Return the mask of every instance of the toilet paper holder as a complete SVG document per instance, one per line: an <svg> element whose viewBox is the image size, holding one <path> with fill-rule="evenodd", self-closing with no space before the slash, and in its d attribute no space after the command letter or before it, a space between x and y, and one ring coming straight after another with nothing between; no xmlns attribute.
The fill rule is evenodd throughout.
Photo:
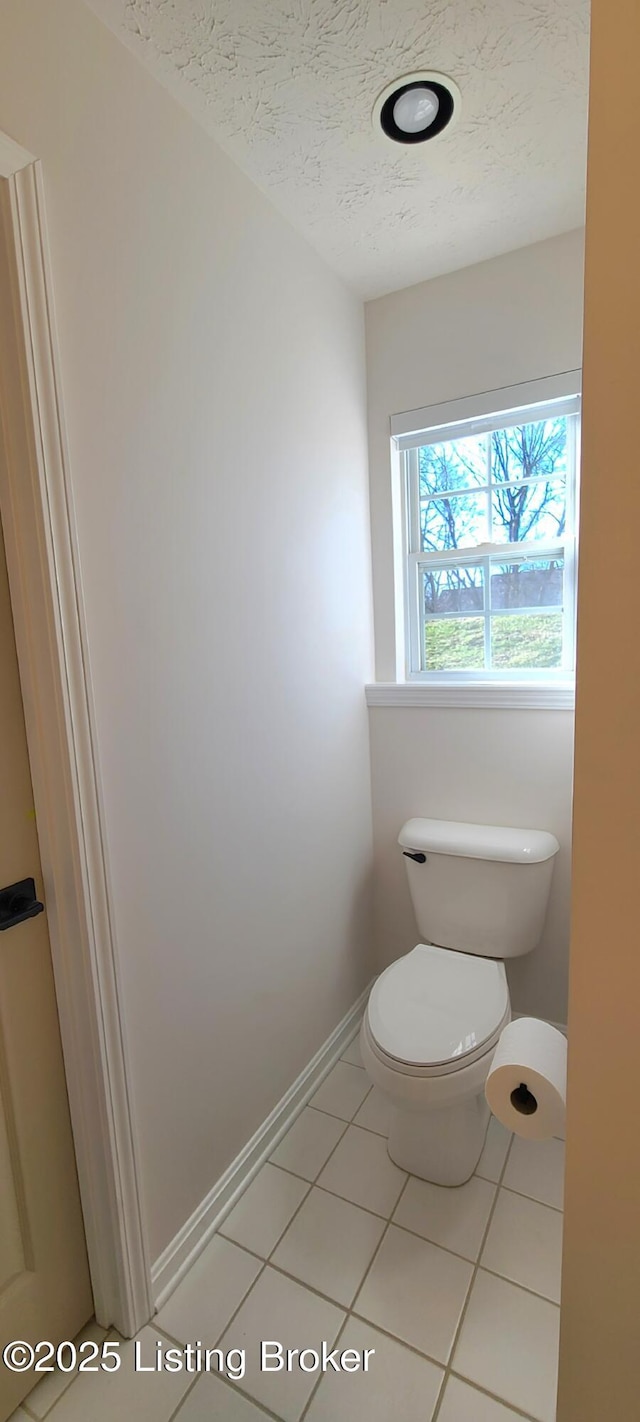
<svg viewBox="0 0 640 1422"><path fill-rule="evenodd" d="M567 1040L563 1032L542 1019L520 1017L510 1021L501 1031L485 1084L485 1097L494 1115L512 1132L530 1140L543 1140L564 1134L566 1111Z"/></svg>
<svg viewBox="0 0 640 1422"><path fill-rule="evenodd" d="M528 1088L524 1082L521 1082L519 1086L510 1093L510 1100L512 1105L516 1111L523 1115L532 1115L538 1110L538 1102L536 1097Z"/></svg>

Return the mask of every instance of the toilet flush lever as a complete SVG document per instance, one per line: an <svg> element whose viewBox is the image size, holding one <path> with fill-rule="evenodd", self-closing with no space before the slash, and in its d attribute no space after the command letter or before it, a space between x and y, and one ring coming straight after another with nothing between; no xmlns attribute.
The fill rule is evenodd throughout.
<svg viewBox="0 0 640 1422"><path fill-rule="evenodd" d="M405 857L408 857L418 863L422 864L426 862L427 855L422 852L405 851L403 853Z"/></svg>

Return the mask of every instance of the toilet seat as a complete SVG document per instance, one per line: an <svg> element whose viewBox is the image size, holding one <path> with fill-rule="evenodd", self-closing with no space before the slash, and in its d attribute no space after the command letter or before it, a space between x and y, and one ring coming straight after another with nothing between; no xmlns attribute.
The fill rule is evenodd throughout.
<svg viewBox="0 0 640 1422"><path fill-rule="evenodd" d="M491 1051L510 1016L509 996L504 962L490 958L479 957L433 945L419 944L409 953L386 969L372 989L367 1010L367 1021L371 1047L380 1060L396 1070L411 1075L444 1075L465 1068Z"/></svg>

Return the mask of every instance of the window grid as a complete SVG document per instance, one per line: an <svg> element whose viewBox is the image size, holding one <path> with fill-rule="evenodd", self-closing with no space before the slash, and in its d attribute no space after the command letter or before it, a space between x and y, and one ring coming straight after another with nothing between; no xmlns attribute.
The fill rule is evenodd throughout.
<svg viewBox="0 0 640 1422"><path fill-rule="evenodd" d="M491 433L516 427L508 420L503 423L492 422L493 430L482 431L486 442L487 483L440 490L420 497L420 449L428 445L449 443L447 428L439 429L437 441L433 438L404 450L407 546L406 626L409 657L408 676L435 681L486 680L547 680L572 674L574 662L575 564L576 560L575 521L576 476L578 460L578 416L570 412L565 417L567 439L563 468L543 474L505 481L494 478ZM497 542L490 537L493 532L493 496L496 490L555 482L564 483L565 501L565 531L557 541L528 539L514 544ZM560 612L562 621L562 660L558 668L493 668L491 634L494 621L505 616L534 617ZM487 542L455 549L422 550L422 513L429 503L471 495L485 498ZM563 569L562 603L500 609L492 607L491 568L509 563L562 561ZM484 618L484 667L481 672L472 670L427 671L425 631L429 623ZM483 608L426 614L424 603L423 572L453 568L483 568ZM532 407L518 424L535 424L558 416L558 410ZM454 438L462 437L458 427Z"/></svg>

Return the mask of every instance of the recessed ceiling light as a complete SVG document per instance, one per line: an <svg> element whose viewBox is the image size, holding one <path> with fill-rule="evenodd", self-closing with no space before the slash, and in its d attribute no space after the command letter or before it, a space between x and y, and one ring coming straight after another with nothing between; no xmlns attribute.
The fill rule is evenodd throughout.
<svg viewBox="0 0 640 1422"><path fill-rule="evenodd" d="M408 75L395 81L385 89L376 102L373 112L374 125L382 130L386 137L397 143L411 145L435 139L449 127L460 106L460 92L456 84L448 77L438 73L425 71L420 73Z"/></svg>

